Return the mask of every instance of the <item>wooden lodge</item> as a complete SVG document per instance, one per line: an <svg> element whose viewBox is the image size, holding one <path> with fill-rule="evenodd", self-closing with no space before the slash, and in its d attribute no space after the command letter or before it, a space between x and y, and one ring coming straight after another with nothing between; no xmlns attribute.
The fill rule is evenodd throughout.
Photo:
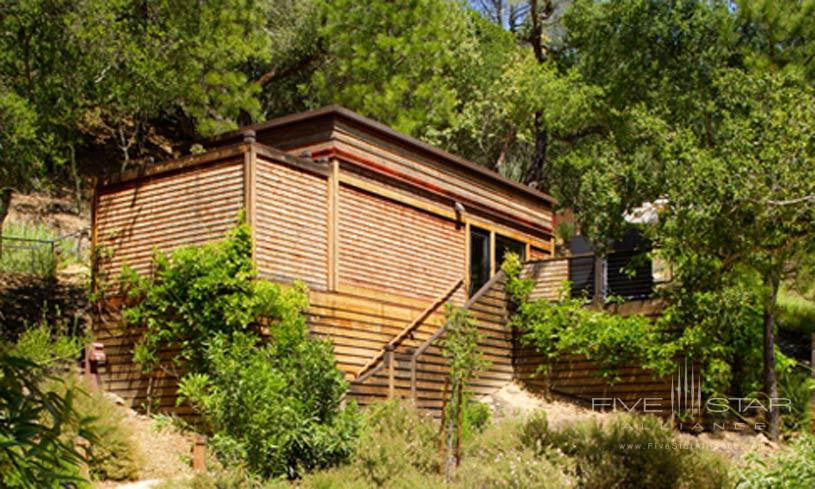
<svg viewBox="0 0 815 489"><path fill-rule="evenodd" d="M254 257L260 278L279 282L304 281L310 288L309 326L313 334L331 338L337 363L351 383L351 396L362 404L390 396L413 397L419 406L437 412L441 408L446 367L436 339L444 334L443 305L448 301L469 308L483 334L482 353L491 366L472 385L476 395L489 394L517 377L539 387L583 400L596 396L634 397L645 393L670 398L670 384L634 367L622 370L622 382L611 387L595 375L593 362L575 358L558 360L545 380L536 373L542 359L520 346L506 326L508 306L499 269L503 254L511 250L528 261L526 272L536 279L536 295L555 300L563 281L582 274L579 257L554 258L554 198L525 186L340 107L332 106L247 127L211 140L203 153L100 180L96 186L92 228L93 245L110 250L109 256L95 266L95 277L115 277L126 263L145 275L150 272L152 252L220 239L233 225L242 208L254 232ZM104 345L108 364L101 368L102 385L137 407L149 396L169 408L174 406L175 382L160 371L146 377L132 361L132 346L142 332L126 329L119 319L119 300L110 296L101 307L94 324L94 336Z"/></svg>

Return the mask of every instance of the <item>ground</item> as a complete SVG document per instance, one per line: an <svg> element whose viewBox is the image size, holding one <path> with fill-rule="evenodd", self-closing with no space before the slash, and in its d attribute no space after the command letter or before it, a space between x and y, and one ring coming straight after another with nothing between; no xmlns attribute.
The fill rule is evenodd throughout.
<svg viewBox="0 0 815 489"><path fill-rule="evenodd" d="M111 399L119 405L122 410L126 411L127 422L134 435L136 445L141 453L140 459L144 461L139 471L140 481L134 482L123 482L103 481L96 484L96 489L142 489L150 487L151 483L167 479L173 479L190 477L194 474L190 464L192 447L194 442L193 436L175 426L170 418L162 417L152 417L138 413L123 406L123 401L110 394Z"/></svg>

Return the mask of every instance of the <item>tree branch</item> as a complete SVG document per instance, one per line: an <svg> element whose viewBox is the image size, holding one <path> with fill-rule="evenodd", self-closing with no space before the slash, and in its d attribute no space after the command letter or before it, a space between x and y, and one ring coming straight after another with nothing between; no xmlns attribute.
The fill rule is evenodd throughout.
<svg viewBox="0 0 815 489"><path fill-rule="evenodd" d="M808 195L802 197L793 199L785 200L767 200L766 202L768 205L779 206L795 205L810 202L815 202L815 195Z"/></svg>
<svg viewBox="0 0 815 489"><path fill-rule="evenodd" d="M258 78L257 82L260 86L264 86L274 81L285 78L309 66L319 58L319 51L309 56L301 59L296 63L288 67L281 71L273 70L265 73Z"/></svg>

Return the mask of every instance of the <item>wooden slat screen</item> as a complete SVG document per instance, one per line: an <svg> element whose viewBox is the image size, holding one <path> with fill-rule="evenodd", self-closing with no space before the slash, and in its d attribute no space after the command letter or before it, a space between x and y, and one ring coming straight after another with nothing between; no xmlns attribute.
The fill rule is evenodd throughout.
<svg viewBox="0 0 815 489"><path fill-rule="evenodd" d="M448 289L453 282L464 275L465 238L463 227L457 227L456 223L343 185L340 189L339 208L339 272L340 284L365 287L425 299L434 299Z"/></svg>
<svg viewBox="0 0 815 489"><path fill-rule="evenodd" d="M96 213L97 235L97 245L103 249L110 249L110 258L99 260L100 275L107 275L114 282L125 263L142 273L149 273L154 249L166 252L185 245L200 244L222 238L235 225L240 210L243 206L243 161L226 163L200 168L149 180L139 184L100 190Z"/></svg>
<svg viewBox="0 0 815 489"><path fill-rule="evenodd" d="M327 184L325 178L308 172L259 158L257 162L256 189L256 260L260 276L275 281L289 282L299 278L314 289L323 290L327 289Z"/></svg>

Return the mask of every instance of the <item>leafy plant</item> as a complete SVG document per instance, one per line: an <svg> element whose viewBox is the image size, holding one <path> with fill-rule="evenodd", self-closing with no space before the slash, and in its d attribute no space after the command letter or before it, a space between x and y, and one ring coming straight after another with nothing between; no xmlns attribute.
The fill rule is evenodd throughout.
<svg viewBox="0 0 815 489"><path fill-rule="evenodd" d="M795 438L788 446L769 456L763 456L757 453L750 454L743 465L737 470L737 489L801 489L815 486L815 464L813 464L813 453L815 453L815 437L809 434L805 434Z"/></svg>
<svg viewBox="0 0 815 489"><path fill-rule="evenodd" d="M141 276L128 266L123 272L123 282L130 305L123 310L124 322L133 327L145 327L146 331L134 350L134 359L148 371L159 364L159 349L171 346L180 347L180 353L173 359L173 366L186 368L191 372L204 372L208 371L207 342L217 334L224 334L227 338L236 332L246 332L257 326L256 322L262 317L277 319L284 324L296 320L306 303L306 295L299 289L284 291L280 286L264 281L254 281L256 272L251 259L252 239L248 224L238 224L224 240L199 246L190 246L177 249L170 255L156 254L154 258L154 273L148 277Z"/></svg>
<svg viewBox="0 0 815 489"><path fill-rule="evenodd" d="M567 284L559 302L552 303L545 299L527 300L533 286L533 281L520 277L522 264L516 254L508 254L502 267L507 276L507 291L515 307L509 325L523 333L522 340L553 359L564 353L583 355L599 361L606 368L601 374L614 380L614 368L626 362L637 361L645 368L661 373L670 372L674 366L674 359L678 351L676 345L660 325L641 315L622 316L587 307L583 299L571 298Z"/></svg>
<svg viewBox="0 0 815 489"><path fill-rule="evenodd" d="M671 426L652 416L626 414L616 416L602 424L594 420L579 422L560 429L552 429L534 417L524 429L523 441L528 446L542 454L553 448L574 460L579 487L589 488L604 487L704 488L717 489L731 487L729 467L724 460L712 455L692 440L682 440L674 433Z"/></svg>
<svg viewBox="0 0 815 489"><path fill-rule="evenodd" d="M466 403L466 384L474 378L487 364L483 359L478 346L482 336L478 330L478 323L470 316L468 311L448 304L446 312L446 330L441 342L443 355L447 361L450 390L450 397L443 415L444 433L446 437L446 456L444 466L444 473L449 481L451 474L453 462L460 464L460 449L463 436L463 420Z"/></svg>
<svg viewBox="0 0 815 489"><path fill-rule="evenodd" d="M309 339L302 324L303 329L298 336L289 331L273 337L268 345L258 345L259 339L249 334L235 333L229 341L223 334L212 338L206 352L210 369L208 373L192 373L182 379L179 390L182 399L189 399L202 414L213 435L211 444L221 460L228 466L245 464L249 471L267 477L283 475L294 478L314 469L330 467L347 459L353 451L358 429L357 411L354 404L342 409L340 403L347 387L342 375L335 367L331 346L326 340Z"/></svg>
<svg viewBox="0 0 815 489"><path fill-rule="evenodd" d="M16 357L23 358L40 366L46 368L61 366L77 361L80 357L83 349L89 338L84 336L77 336L66 330L62 324L52 325L43 320L37 325L22 332L14 344L0 345L0 350L5 350L9 354Z"/></svg>
<svg viewBox="0 0 815 489"><path fill-rule="evenodd" d="M170 256L156 255L153 276L141 277L131 270L125 272L125 284L131 304L123 313L129 324L145 326L146 331L135 352L135 357L146 369L179 367L184 372L179 383L179 402L188 401L202 414L206 429L212 434L211 443L219 458L228 466L244 466L249 473L266 478L282 476L295 478L310 470L332 466L347 459L352 453L358 430L356 405L340 406L348 386L336 366L330 342L308 336L304 310L308 306L307 291L301 283L286 287L255 279L256 274L251 255L252 245L251 232L247 224L238 224L222 242L176 249ZM170 366L161 365L159 351L172 346L180 347L180 353ZM261 329L268 335L261 338Z"/></svg>
<svg viewBox="0 0 815 489"><path fill-rule="evenodd" d="M368 407L365 413L365 423L356 457L356 466L361 479L369 484L381 487L390 487L399 479L412 472L420 474L434 474L438 472L438 430L434 425L432 418L419 412L416 408L398 399L394 399Z"/></svg>
<svg viewBox="0 0 815 489"><path fill-rule="evenodd" d="M62 392L42 388L45 381L59 382L57 378L50 377L42 366L27 360L0 353L0 481L4 487L37 489L45 487L55 487L64 483L81 483L80 468L86 457L77 449L75 437L65 435L72 432L92 445L97 440L90 427L93 420L77 410L76 398L82 394L69 387Z"/></svg>

